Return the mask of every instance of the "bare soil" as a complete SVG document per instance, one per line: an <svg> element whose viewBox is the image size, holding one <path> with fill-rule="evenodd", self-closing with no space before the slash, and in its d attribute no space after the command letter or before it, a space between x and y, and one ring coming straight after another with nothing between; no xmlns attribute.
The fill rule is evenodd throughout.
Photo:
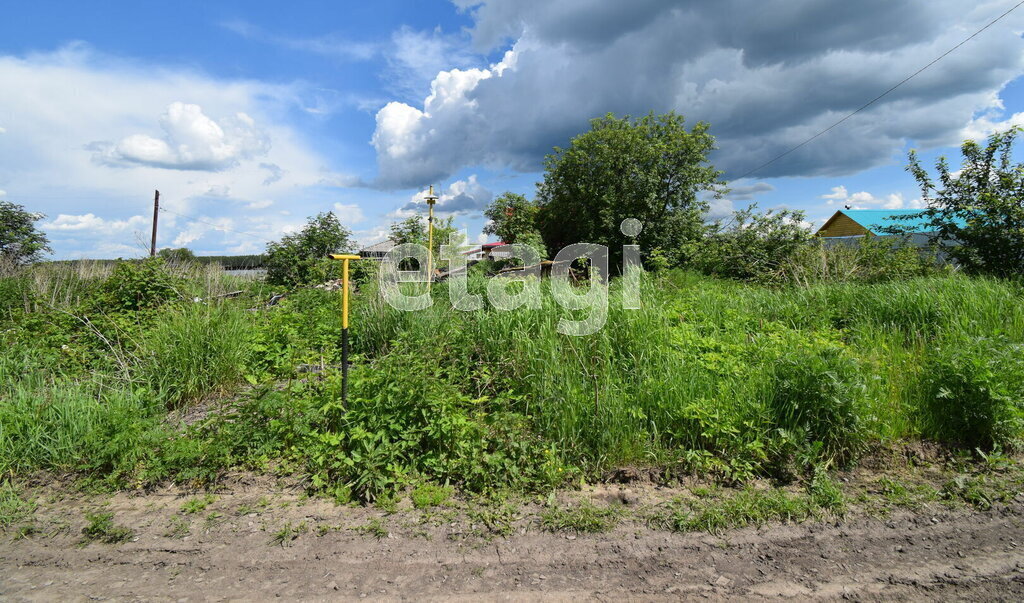
<svg viewBox="0 0 1024 603"><path fill-rule="evenodd" d="M487 527L490 521L467 505L430 510L411 509L408 499L392 514L374 508L337 506L328 501L303 497L300 490L254 480L237 482L196 511L203 496L172 489L140 495L88 496L43 486L34 491L39 507L31 521L37 532L20 539L13 529L3 536L0 551L0 599L9 600L155 599L160 600L376 599L459 600L753 598L951 599L1024 600L1024 499L1020 497L984 512L935 506L876 518L860 513L846 518L742 528L719 534L670 532L646 526L639 513L601 534L550 533L541 529L527 502L518 505L501 536ZM123 544L81 543L86 511L113 512L115 524L132 528L134 537ZM629 504L643 505L646 498L672 496L672 491L640 492L620 485L571 494L599 501L618 495Z"/></svg>

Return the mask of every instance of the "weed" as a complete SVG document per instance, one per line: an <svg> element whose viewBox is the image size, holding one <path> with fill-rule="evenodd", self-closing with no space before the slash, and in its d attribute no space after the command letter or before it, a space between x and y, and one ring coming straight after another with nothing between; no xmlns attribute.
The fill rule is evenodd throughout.
<svg viewBox="0 0 1024 603"><path fill-rule="evenodd" d="M304 520L295 526L289 521L283 524L281 528L272 535L270 541L270 545L282 546L286 546L299 537L299 535L306 533L309 529L307 524Z"/></svg>
<svg viewBox="0 0 1024 603"><path fill-rule="evenodd" d="M577 506L569 507L551 507L541 512L540 517L542 527L550 531L569 531L581 533L596 533L611 530L617 523L620 513L612 507L599 508L588 502L583 502Z"/></svg>
<svg viewBox="0 0 1024 603"><path fill-rule="evenodd" d="M389 533L384 525L383 520L376 518L370 520L364 525L353 527L354 530L360 533L369 535L379 540L389 537Z"/></svg>
<svg viewBox="0 0 1024 603"><path fill-rule="evenodd" d="M185 502L180 509L182 513L187 515L199 513L203 511L211 504L216 501L216 497L208 494L200 498L192 498Z"/></svg>
<svg viewBox="0 0 1024 603"><path fill-rule="evenodd" d="M36 510L36 503L31 500L26 500L22 498L18 489L12 482L6 480L0 483L0 527L5 529L31 515Z"/></svg>
<svg viewBox="0 0 1024 603"><path fill-rule="evenodd" d="M445 504L451 497L453 493L451 487L427 483L428 484L422 484L413 489L410 495L414 508L421 509L439 506Z"/></svg>
<svg viewBox="0 0 1024 603"><path fill-rule="evenodd" d="M82 530L83 537L82 544L87 544L91 542L100 542L108 544L117 544L126 542L134 538L134 532L130 527L114 525L113 520L113 513L106 513L86 514L86 519L88 523Z"/></svg>
<svg viewBox="0 0 1024 603"><path fill-rule="evenodd" d="M191 525L188 520L179 516L172 516L169 521L167 530L164 534L165 537L177 539L183 538L189 534Z"/></svg>

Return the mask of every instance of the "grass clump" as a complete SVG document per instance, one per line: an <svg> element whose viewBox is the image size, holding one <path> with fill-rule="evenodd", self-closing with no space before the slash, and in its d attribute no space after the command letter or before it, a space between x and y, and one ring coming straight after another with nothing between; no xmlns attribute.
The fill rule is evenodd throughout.
<svg viewBox="0 0 1024 603"><path fill-rule="evenodd" d="M21 493L14 483L8 480L0 481L0 528L6 529L32 515L36 508L36 503L32 500L27 500L21 497Z"/></svg>
<svg viewBox="0 0 1024 603"><path fill-rule="evenodd" d="M134 531L128 527L115 525L113 521L113 512L86 514L87 525L82 530L82 544L87 544L93 542L99 542L107 544L117 544L126 542L134 538Z"/></svg>
<svg viewBox="0 0 1024 603"><path fill-rule="evenodd" d="M443 505L452 497L453 491L451 487L447 486L441 486L434 484L426 483L416 487L410 492L410 497L414 507L418 509L424 509Z"/></svg>
<svg viewBox="0 0 1024 603"><path fill-rule="evenodd" d="M216 497L212 495L206 495L203 497L190 499L183 504L181 508L181 512L187 515L200 513L216 500Z"/></svg>
<svg viewBox="0 0 1024 603"><path fill-rule="evenodd" d="M597 533L609 531L617 524L619 516L618 510L611 507L600 508L588 502L583 502L577 506L567 507L554 506L544 510L540 515L541 526L551 532L568 531L579 533Z"/></svg>

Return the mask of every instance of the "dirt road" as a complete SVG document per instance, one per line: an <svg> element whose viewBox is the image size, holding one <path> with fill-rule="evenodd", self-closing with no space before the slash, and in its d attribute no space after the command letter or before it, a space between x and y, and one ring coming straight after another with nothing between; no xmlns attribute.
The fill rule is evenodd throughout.
<svg viewBox="0 0 1024 603"><path fill-rule="evenodd" d="M119 523L134 529L134 539L122 544L80 544L83 511L97 501L56 501L41 507L36 519L40 532L12 542L8 534L0 553L0 597L6 600L104 599L231 600L368 598L373 599L581 599L771 598L775 597L881 599L965 598L989 600L1024 600L1024 503L1020 500L985 512L935 509L883 519L862 517L829 523L813 522L739 529L717 535L660 531L630 520L600 535L550 533L520 522L509 536L480 537L470 524L436 515L428 522L414 509L387 516L374 509L344 508L295 496L269 499L245 492L211 499L207 507L185 513L182 503L190 500L177 495L118 496L101 502Z"/></svg>

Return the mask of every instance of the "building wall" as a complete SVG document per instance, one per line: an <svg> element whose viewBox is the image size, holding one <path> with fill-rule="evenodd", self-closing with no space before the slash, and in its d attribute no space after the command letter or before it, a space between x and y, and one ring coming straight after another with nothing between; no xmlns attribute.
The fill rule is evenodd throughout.
<svg viewBox="0 0 1024 603"><path fill-rule="evenodd" d="M840 214L833 219L828 225L816 234L820 237L838 237L861 236L870 234L868 230L844 214Z"/></svg>

